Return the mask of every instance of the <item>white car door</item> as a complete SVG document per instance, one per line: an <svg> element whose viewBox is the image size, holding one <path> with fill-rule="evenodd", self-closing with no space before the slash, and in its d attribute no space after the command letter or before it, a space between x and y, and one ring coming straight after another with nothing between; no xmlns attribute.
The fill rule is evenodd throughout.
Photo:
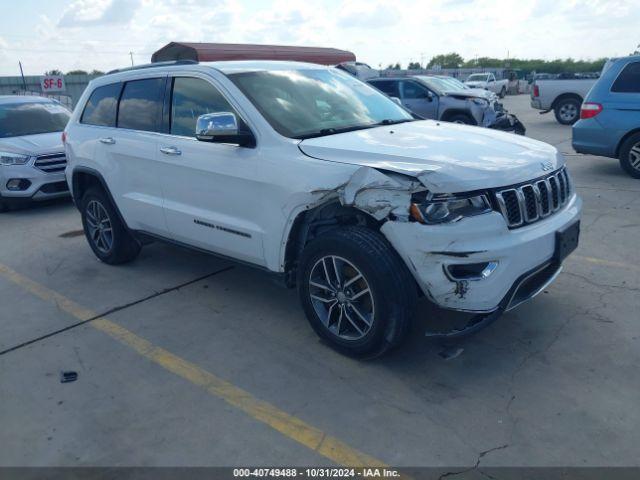
<svg viewBox="0 0 640 480"><path fill-rule="evenodd" d="M98 123L108 109L108 117L100 127L96 126L94 134L98 137L95 143L95 161L99 164L97 170L101 172L112 196L125 220L129 228L162 235L167 234L167 229L162 206L162 193L158 176L156 153L158 138L156 133L160 127L162 118L162 103L167 77L156 78L147 78L99 87L94 91L88 103L82 118L81 123ZM100 89L104 89L104 95L100 93ZM118 104L117 108L113 105L114 101Z"/></svg>
<svg viewBox="0 0 640 480"><path fill-rule="evenodd" d="M161 171L161 183L164 195L164 209L170 235L174 240L255 264L264 265L263 238L265 233L255 219L260 217L260 199L263 182L262 167L258 149L229 144L213 143L200 141L195 138L196 119L201 115L209 113L231 112L237 115L239 123L243 124L240 116L210 80L193 76L175 76L171 90L169 132L159 137L157 156Z"/></svg>

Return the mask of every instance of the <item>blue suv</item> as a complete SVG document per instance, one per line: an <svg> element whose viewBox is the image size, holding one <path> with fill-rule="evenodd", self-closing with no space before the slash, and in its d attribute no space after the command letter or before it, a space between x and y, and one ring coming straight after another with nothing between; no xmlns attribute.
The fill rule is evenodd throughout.
<svg viewBox="0 0 640 480"><path fill-rule="evenodd" d="M580 119L573 127L573 148L579 153L591 154L615 158L619 158L621 166L628 174L635 178L640 178L640 56L631 56L610 61L605 65L601 77L588 93L582 105Z"/></svg>

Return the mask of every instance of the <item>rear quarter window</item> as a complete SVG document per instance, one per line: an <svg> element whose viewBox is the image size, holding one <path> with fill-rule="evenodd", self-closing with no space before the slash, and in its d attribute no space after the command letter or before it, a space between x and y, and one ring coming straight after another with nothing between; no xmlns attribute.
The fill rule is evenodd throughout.
<svg viewBox="0 0 640 480"><path fill-rule="evenodd" d="M612 92L623 93L640 93L640 62L633 62L626 65L620 73L614 82L611 89Z"/></svg>
<svg viewBox="0 0 640 480"><path fill-rule="evenodd" d="M85 106L81 119L81 123L92 125L115 127L117 110L117 105L122 85L121 83L115 83L95 88Z"/></svg>

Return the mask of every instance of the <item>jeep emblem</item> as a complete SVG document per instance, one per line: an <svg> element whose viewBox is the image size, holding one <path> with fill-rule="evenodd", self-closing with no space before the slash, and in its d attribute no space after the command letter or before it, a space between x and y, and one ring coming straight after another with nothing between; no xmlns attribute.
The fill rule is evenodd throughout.
<svg viewBox="0 0 640 480"><path fill-rule="evenodd" d="M541 167L543 171L549 171L553 169L553 163L551 162L541 162Z"/></svg>

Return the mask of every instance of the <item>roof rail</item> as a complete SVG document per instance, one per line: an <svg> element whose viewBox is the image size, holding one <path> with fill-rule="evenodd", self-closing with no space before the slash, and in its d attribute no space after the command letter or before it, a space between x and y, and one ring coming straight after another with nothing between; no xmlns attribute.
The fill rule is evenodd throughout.
<svg viewBox="0 0 640 480"><path fill-rule="evenodd" d="M165 61L146 64L129 67L111 70L106 73L110 74L122 72L136 70L159 67L168 66L190 64L198 64L199 62L194 60L184 59L183 60L169 61Z"/></svg>

